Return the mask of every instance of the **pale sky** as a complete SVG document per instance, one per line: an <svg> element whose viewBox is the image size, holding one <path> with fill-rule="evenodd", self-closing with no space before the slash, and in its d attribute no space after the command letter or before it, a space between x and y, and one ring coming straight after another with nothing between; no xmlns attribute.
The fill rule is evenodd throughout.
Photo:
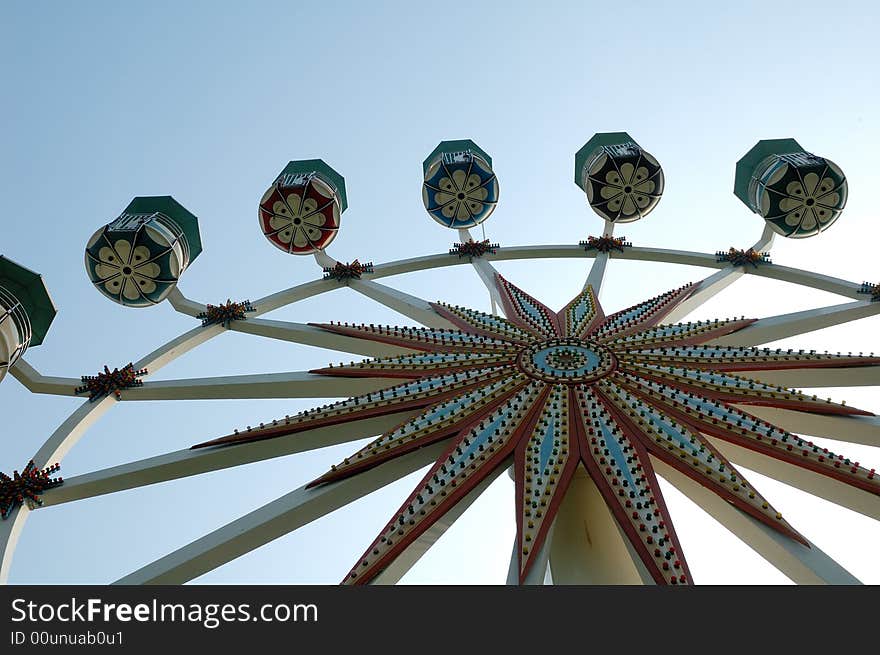
<svg viewBox="0 0 880 655"><path fill-rule="evenodd" d="M83 269L83 247L93 231L117 216L135 195L172 195L199 218L205 250L183 277L179 288L192 299L212 303L260 296L320 276L313 258L286 255L265 241L256 222L256 203L288 160L322 157L346 178L349 206L329 254L339 260L386 261L447 251L458 235L436 224L421 207L421 161L442 139L471 138L492 155L500 184L500 203L484 230L501 245L575 243L602 228L572 180L574 153L597 131L627 131L662 163L667 190L656 210L644 220L618 229L635 244L708 252L753 244L764 224L732 195L734 164L758 139L790 137L841 166L849 181L849 204L828 232L807 240L776 239L772 261L858 282L880 280L874 159L880 139L876 28L880 11L873 2L626 2L480 2L449 8L409 2L148 2L12 2L5 3L0 28L0 135L0 253L42 273L59 310L45 343L25 355L43 374L75 377L126 364L197 324L167 305L141 310L120 308L93 289ZM359 447L358 442L42 510L31 515L14 558L11 583L106 583L114 580L307 482ZM320 400L120 403L97 423L61 463L65 478L189 446L242 426L308 408ZM337 583L421 477L415 474L195 580L202 583ZM503 475L404 578L406 583L503 583L515 529L512 481ZM750 478L791 524L866 583L880 583L876 551L880 523L751 473ZM697 584L786 583L787 579L667 485L663 489ZM341 359L338 354L229 332L163 369L154 379L305 370ZM10 375L0 387L0 470L20 469L81 399L31 395ZM846 302L833 295L747 277L700 309L697 317L763 316ZM603 297L607 311L619 309L711 272L688 267L611 262ZM501 262L497 269L556 310L580 290L590 260ZM282 320L410 324L409 320L343 289L268 315ZM488 310L487 293L472 269L462 266L382 280L411 294ZM877 351L878 318L791 339L789 347ZM880 414L875 388L820 392ZM880 469L880 449L835 443L835 450Z"/></svg>

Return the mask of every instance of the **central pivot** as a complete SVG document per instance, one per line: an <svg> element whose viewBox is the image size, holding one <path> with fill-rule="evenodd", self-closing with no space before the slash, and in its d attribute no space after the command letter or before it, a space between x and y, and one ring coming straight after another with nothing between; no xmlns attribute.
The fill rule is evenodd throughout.
<svg viewBox="0 0 880 655"><path fill-rule="evenodd" d="M537 343L524 350L519 356L518 363L521 370L529 376L548 382L559 383L585 383L594 381L611 373L616 367L616 359L610 350L597 343L575 339L554 339L548 341Z"/></svg>

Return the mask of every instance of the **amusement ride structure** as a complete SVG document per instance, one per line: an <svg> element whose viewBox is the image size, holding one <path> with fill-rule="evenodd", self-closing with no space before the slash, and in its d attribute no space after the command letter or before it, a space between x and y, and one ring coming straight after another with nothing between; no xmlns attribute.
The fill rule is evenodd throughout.
<svg viewBox="0 0 880 655"><path fill-rule="evenodd" d="M427 465L428 471L346 575L343 584L396 583L496 477L507 470L515 482L516 528L508 584L689 584L693 580L656 478L661 475L796 583L857 583L856 578L797 531L739 471L737 464L880 520L880 478L873 469L808 441L809 436L880 446L880 420L872 413L793 389L880 384L880 357L757 347L764 344L880 313L880 285L847 281L771 263L769 252L774 237L803 238L818 235L837 220L847 201L847 182L839 167L788 139L759 141L736 165L734 194L766 222L761 236L750 249L701 253L635 246L613 230L649 214L661 199L665 176L659 162L625 133L596 133L576 154L574 179L604 223L603 233L576 244L503 247L470 233L492 214L500 195L490 156L470 140L442 141L424 162L423 202L432 219L457 232L459 241L449 252L380 264L336 261L325 251L338 232L347 203L344 178L321 160L292 161L283 169L259 202L258 223L268 241L286 253L315 256L324 276L257 300L204 304L186 298L176 284L202 251L198 219L171 197L138 197L85 244L85 270L98 292L125 307L146 308L168 300L175 310L197 319L193 328L134 363L77 379L43 376L24 360L25 350L42 344L56 311L39 274L0 256L0 380L8 373L34 393L83 396L83 402L22 467L0 476L0 579L6 581L18 537L31 510L379 435L317 479L118 580L125 584L177 584L190 580ZM195 444L188 448L63 480L56 475L63 458L94 422L117 403L132 400L279 398L341 398L342 400ZM369 359L303 372L147 382L165 364L228 330L361 355ZM682 318L746 273L842 295L844 304L777 316L684 322ZM607 315L598 299L609 258L689 265L712 269L710 276ZM419 324L402 327L342 323L308 324L262 319L261 315L345 285ZM557 312L497 273L491 262L530 258L583 258L592 261L581 292ZM419 298L378 282L381 278L453 265L471 265L490 294L492 313Z"/></svg>

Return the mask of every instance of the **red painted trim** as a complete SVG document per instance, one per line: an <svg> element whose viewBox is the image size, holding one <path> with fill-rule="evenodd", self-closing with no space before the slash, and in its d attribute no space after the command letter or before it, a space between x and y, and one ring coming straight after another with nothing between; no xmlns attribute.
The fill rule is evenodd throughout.
<svg viewBox="0 0 880 655"><path fill-rule="evenodd" d="M835 467L803 458L778 446L758 442L755 438L745 437L723 427L721 423L716 424L683 411L671 405L671 402L662 400L647 395L627 384L618 382L623 387L641 398L664 413L673 417L697 431L713 436L810 471L824 475L874 494L880 495L880 477L875 485L872 481L851 477ZM759 423L768 424L746 412L741 413Z"/></svg>
<svg viewBox="0 0 880 655"><path fill-rule="evenodd" d="M515 344L511 344L449 343L436 343L406 338L402 336L398 337L364 331L358 328L316 323L308 323L309 326L320 328L326 331L354 338L358 338L370 341L385 343L414 351L431 352L464 352L475 350L497 352L503 352L515 348ZM468 331L471 336L485 336L483 335L474 335Z"/></svg>
<svg viewBox="0 0 880 655"><path fill-rule="evenodd" d="M839 369L856 368L880 365L880 358L846 358L834 360L775 361L761 362L745 362L741 364L729 362L706 362L705 366L711 367L711 369L727 372L744 371L759 371L792 370L822 368L823 369ZM688 362L682 366L697 368L698 364Z"/></svg>
<svg viewBox="0 0 880 655"><path fill-rule="evenodd" d="M809 399L796 401L768 398L764 399L756 397L728 392L727 393L710 389L688 382L683 378L673 380L648 373L638 369L628 369L621 366L623 372L684 391L691 392L700 397L729 404L763 406L778 408L823 415L849 415L874 416L873 413L852 407L815 401ZM764 385L764 383L754 380L756 384Z"/></svg>
<svg viewBox="0 0 880 655"><path fill-rule="evenodd" d="M590 322L575 334L568 334L566 327L566 315L577 302L582 294L579 294L561 309L557 314L557 320L559 325L560 333L567 337L584 339L602 323L605 319L604 311L591 285L588 288L593 303L594 311L593 317Z"/></svg>
<svg viewBox="0 0 880 655"><path fill-rule="evenodd" d="M603 344L644 330L655 326L676 307L693 294L696 290L698 285L691 283L677 291L641 321L625 329L621 327L600 340ZM660 295L617 312L607 317L591 334L592 335L602 329L604 325L613 321L616 317L632 310L638 306L656 299L664 294Z"/></svg>
<svg viewBox="0 0 880 655"><path fill-rule="evenodd" d="M493 375L433 396L413 399L400 398L398 403L391 402L388 404L332 416L323 417L295 425L285 424L260 428L247 432L234 433L223 437L191 446L191 450L206 447L250 442L285 436L318 428L390 414L422 408L454 397L474 388L497 381L502 375ZM383 391L394 389L391 387Z"/></svg>
<svg viewBox="0 0 880 655"><path fill-rule="evenodd" d="M488 475L510 456L523 433L530 434L537 420L536 408L542 408L550 389L545 385L521 423L511 433L506 443L478 469L452 491L444 500L407 534L396 540L393 547L359 574L353 584L357 585L367 584L389 565L411 544ZM459 444L459 440L453 439L450 445L394 514L398 516L414 501L422 488ZM358 561L362 561L374 548L377 540L374 540ZM473 420L460 433L467 434L480 420ZM391 520L383 529L380 535L385 534L395 521ZM345 581L351 580L347 575Z"/></svg>
<svg viewBox="0 0 880 655"><path fill-rule="evenodd" d="M618 422L626 424L630 430L637 432L645 448L654 456L660 459L733 505L781 533L809 547L809 542L795 530L778 521L774 521L768 516L714 480L702 474L698 471L649 437L641 428L622 412L617 412ZM725 457L705 439L701 437L700 429L685 421L678 421L689 429L700 441L703 446L728 467L743 481L747 481L746 477ZM657 407L643 398L644 402L661 413L666 413L663 409ZM749 486L756 489L749 480Z"/></svg>
<svg viewBox="0 0 880 655"><path fill-rule="evenodd" d="M353 378L364 377L404 379L411 380L439 376L467 370L480 369L488 369L515 365L517 354L512 354L501 361L495 362L489 362L485 361L468 364L461 362L450 362L440 367L420 370L406 369L358 368L345 365L339 367L312 369L308 373L337 377L349 377ZM418 366L417 364L406 366Z"/></svg>
<svg viewBox="0 0 880 655"><path fill-rule="evenodd" d="M684 338L669 337L657 338L661 340L639 343L640 342L620 343L621 347L626 346L625 351L658 348L667 348L688 347L704 345L709 340L737 332L758 320L756 319L747 319L730 323L711 330L693 334ZM609 348L614 346L614 341L608 343Z"/></svg>
<svg viewBox="0 0 880 655"><path fill-rule="evenodd" d="M528 385L530 381L526 379L496 400L462 417L459 421L444 427L441 431L423 436L379 454L367 457L363 461L350 465L343 469L332 470L307 484L306 488L347 478L353 475L373 468L386 461L403 455L436 442L462 433L463 427L480 421L511 397ZM406 420L387 432L383 436L390 434L404 425L410 420ZM431 407L440 403L434 402ZM428 407L423 411L428 411Z"/></svg>
<svg viewBox="0 0 880 655"><path fill-rule="evenodd" d="M516 514L518 547L519 581L522 584L534 563L533 557L539 552L544 543L579 463L579 451L577 442L570 430L562 436L568 441L568 454L563 464L557 485L545 510L543 519L532 543L527 560L523 566L523 540L525 461L528 438L523 438L517 447L514 461L516 500ZM572 401L572 389L568 386L569 406L569 427L573 424L575 416Z"/></svg>
<svg viewBox="0 0 880 655"><path fill-rule="evenodd" d="M639 430L633 430L628 421L623 421L623 414L617 408L598 388L594 388L594 393L599 400L608 410L620 429L626 433L638 455L639 461L642 465L647 484L655 498L657 506L681 565L682 572L690 585L693 580L684 553L654 471L651 465L649 455L642 440ZM646 554L650 559L655 568L654 558L647 552L647 546L643 545ZM656 569L662 575L662 570ZM663 582L667 583L664 577Z"/></svg>
<svg viewBox="0 0 880 655"><path fill-rule="evenodd" d="M496 285L501 291L501 298L509 321L535 335L538 340L549 339L561 336L562 332L555 319L556 314L542 303L506 280L500 274L496 273ZM556 334L545 334L540 329L530 325L517 308L512 289L516 290L531 301L544 312L550 324L555 330Z"/></svg>
<svg viewBox="0 0 880 655"><path fill-rule="evenodd" d="M430 303L430 305L439 315L468 333L476 335L480 335L510 342L513 344L525 344L530 343L531 339L520 340L494 331L476 326L447 310L441 305L437 303ZM520 326L511 322L511 324L520 329Z"/></svg>

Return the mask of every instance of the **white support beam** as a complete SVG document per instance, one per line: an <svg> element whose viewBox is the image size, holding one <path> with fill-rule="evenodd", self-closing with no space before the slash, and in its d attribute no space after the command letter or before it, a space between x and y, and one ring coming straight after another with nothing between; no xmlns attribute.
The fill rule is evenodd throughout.
<svg viewBox="0 0 880 655"><path fill-rule="evenodd" d="M729 266L709 276L700 282L697 288L689 298L678 305L663 319L663 323L675 323L681 320L739 279L744 275L744 270L740 267Z"/></svg>
<svg viewBox="0 0 880 655"><path fill-rule="evenodd" d="M263 319L249 319L241 321L232 321L229 329L237 332L343 352L375 357L386 357L409 353L411 350L388 344L337 334L311 325L296 323Z"/></svg>
<svg viewBox="0 0 880 655"><path fill-rule="evenodd" d="M439 539L486 489L495 481L505 467L500 466L477 485L474 489L461 499L408 547L370 583L374 585L395 585Z"/></svg>
<svg viewBox="0 0 880 655"><path fill-rule="evenodd" d="M338 283L334 280L318 279L271 294L252 302L255 312L250 316L257 317L285 306L338 288Z"/></svg>
<svg viewBox="0 0 880 655"><path fill-rule="evenodd" d="M193 579L366 495L435 461L448 445L444 441L418 450L346 479L310 488L302 487L267 504L118 580L115 584L181 584Z"/></svg>
<svg viewBox="0 0 880 655"><path fill-rule="evenodd" d="M739 409L781 428L797 434L818 437L822 437L842 442L880 447L880 416L823 415L778 408L747 405L733 405Z"/></svg>
<svg viewBox="0 0 880 655"><path fill-rule="evenodd" d="M400 384L400 379L386 378L352 378L318 375L305 372L280 373L214 377L149 382L122 392L122 400L129 401L160 400L254 399L289 398L334 398L354 396Z"/></svg>
<svg viewBox="0 0 880 655"><path fill-rule="evenodd" d="M169 302L176 311L192 317L196 317L201 313L206 311L206 305L189 299L180 291L179 287L175 286L168 296Z"/></svg>
<svg viewBox="0 0 880 655"><path fill-rule="evenodd" d="M859 580L813 544L809 548L791 538L780 533L740 510L719 496L672 467L657 459L651 458L652 464L660 475L780 571L797 584L826 584L841 585L860 584Z"/></svg>
<svg viewBox="0 0 880 655"><path fill-rule="evenodd" d="M728 335L717 338L707 343L714 345L755 346L771 342L880 314L880 303L867 301L857 301L849 303L775 316L761 319L743 329Z"/></svg>
<svg viewBox="0 0 880 655"><path fill-rule="evenodd" d="M868 386L880 386L880 365L844 368L810 368L756 371L747 372L748 377L769 384L791 388L818 388Z"/></svg>
<svg viewBox="0 0 880 655"><path fill-rule="evenodd" d="M654 585L654 580L623 534L596 485L581 466L574 475L556 516L553 537L550 547L550 564L555 585Z"/></svg>
<svg viewBox="0 0 880 655"><path fill-rule="evenodd" d="M309 451L382 433L393 428L414 416L417 412L409 411L348 423L322 427L289 436L233 445L180 450L65 479L63 485L46 491L42 497L44 507L51 506L164 482L287 455Z"/></svg>
<svg viewBox="0 0 880 655"><path fill-rule="evenodd" d="M74 378L44 376L21 357L10 369L10 373L24 386L33 393L67 396L74 396L76 387L81 386L81 380Z"/></svg>
<svg viewBox="0 0 880 655"><path fill-rule="evenodd" d="M410 318L427 327L442 328L456 328L453 324L435 312L429 303L417 297L370 280L350 280L347 285L352 289L401 314Z"/></svg>
<svg viewBox="0 0 880 655"><path fill-rule="evenodd" d="M725 289L744 275L745 271L744 267L729 265L709 276L700 282L696 291L685 301L674 308L664 320L664 323L672 323L680 321L693 311ZM758 252L769 251L773 243L775 232L766 224L759 239L751 248Z"/></svg>
<svg viewBox="0 0 880 655"><path fill-rule="evenodd" d="M811 494L880 521L880 496L851 486L843 482L822 474L765 456L738 445L715 438L709 438L710 442L726 457L735 463Z"/></svg>
<svg viewBox="0 0 880 655"><path fill-rule="evenodd" d="M583 288L592 287L597 298L600 296L607 266L611 253L610 252L597 252L589 273ZM604 221L603 236L612 237L614 232L615 223L608 221Z"/></svg>
<svg viewBox="0 0 880 655"><path fill-rule="evenodd" d="M225 331L221 325L211 325L206 327L196 327L184 333L168 342L134 363L134 369L146 368L150 376L187 352Z"/></svg>
<svg viewBox="0 0 880 655"><path fill-rule="evenodd" d="M496 281L497 270L487 260L482 257L469 257L470 263L488 291L493 314L497 314L498 307L503 311L504 305ZM469 241L474 240L468 229L458 229L459 237L463 243Z"/></svg>
<svg viewBox="0 0 880 655"><path fill-rule="evenodd" d="M33 459L37 468L43 468L62 459L84 434L86 430L117 402L115 396L111 395L95 402L85 401L58 427L40 448ZM198 345L221 333L224 329L219 326L195 328L168 342L134 364L135 369L146 368L153 373ZM7 582L15 547L29 512L25 506L19 506L12 511L5 521L0 521L0 585Z"/></svg>
<svg viewBox="0 0 880 655"><path fill-rule="evenodd" d="M94 403L85 402L78 407L51 435L33 458L37 468L43 468L62 459L89 427L101 417L116 401L112 395ZM30 512L24 504L12 510L5 520L0 521L0 584L7 583L13 555L23 526Z"/></svg>
<svg viewBox="0 0 880 655"><path fill-rule="evenodd" d="M539 551L534 557L532 565L522 583L523 586L542 586L548 583L549 561L552 545L555 522L549 529L545 539ZM506 585L513 586L519 586L520 563L519 556L519 537L515 535L506 581Z"/></svg>

